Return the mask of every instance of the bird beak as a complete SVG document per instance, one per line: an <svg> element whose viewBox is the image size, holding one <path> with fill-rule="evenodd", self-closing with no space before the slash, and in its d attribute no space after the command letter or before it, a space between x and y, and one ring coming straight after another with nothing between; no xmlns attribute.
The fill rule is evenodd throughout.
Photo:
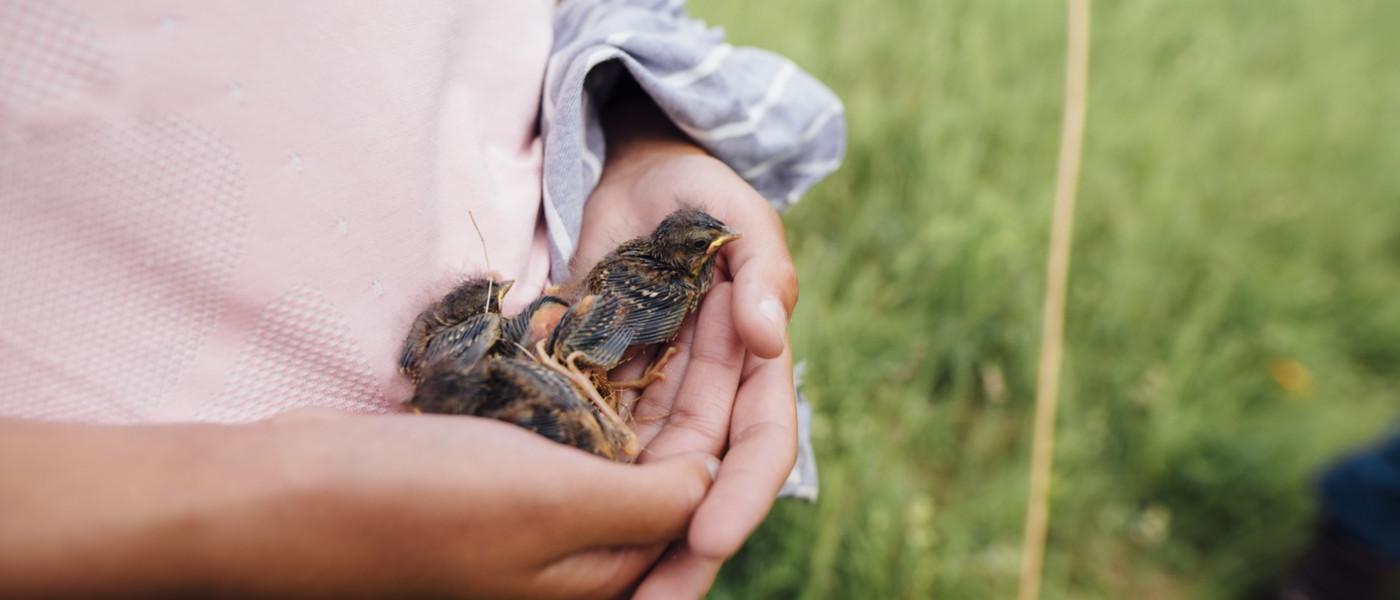
<svg viewBox="0 0 1400 600"><path fill-rule="evenodd" d="M721 235L712 241L706 251L706 257L712 256L720 250L724 245L742 238L742 234L736 232L732 232Z"/></svg>
<svg viewBox="0 0 1400 600"><path fill-rule="evenodd" d="M498 288L496 294L496 298L498 305L503 304L505 296L515 283L515 280L506 280L498 283Z"/></svg>

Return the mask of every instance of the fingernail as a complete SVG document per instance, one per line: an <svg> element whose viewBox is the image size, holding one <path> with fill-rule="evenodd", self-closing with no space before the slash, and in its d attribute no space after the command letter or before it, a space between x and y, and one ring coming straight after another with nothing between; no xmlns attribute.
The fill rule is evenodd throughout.
<svg viewBox="0 0 1400 600"><path fill-rule="evenodd" d="M706 456L704 459L706 467L712 481L716 478L721 465L720 460L712 456Z"/></svg>
<svg viewBox="0 0 1400 600"><path fill-rule="evenodd" d="M781 303L775 297L769 296L761 300L758 307L760 312L772 325L781 335L786 330L787 318L786 312Z"/></svg>

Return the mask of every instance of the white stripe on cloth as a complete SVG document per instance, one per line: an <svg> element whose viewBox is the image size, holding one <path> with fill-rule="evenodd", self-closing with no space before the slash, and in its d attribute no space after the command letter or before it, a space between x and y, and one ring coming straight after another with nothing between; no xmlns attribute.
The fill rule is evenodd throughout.
<svg viewBox="0 0 1400 600"><path fill-rule="evenodd" d="M676 72L660 77L659 81L667 87L678 88L686 87L716 72L728 56L732 54L734 48L728 44L720 44L713 49L696 65L688 69Z"/></svg>
<svg viewBox="0 0 1400 600"><path fill-rule="evenodd" d="M748 108L744 119L707 129L702 129L676 124L686 133L698 141L713 143L753 134L769 109L780 100L783 92L797 70L793 63L785 62L774 78L763 98L756 104Z"/></svg>
<svg viewBox="0 0 1400 600"><path fill-rule="evenodd" d="M783 58L764 51L725 45L722 32L686 15L681 0L569 0L556 13L554 46L546 68L540 126L544 140L544 213L551 243L551 275L560 280L569 278L568 260L576 250L583 207L600 177L605 160L596 93L606 93L609 78L589 79L593 68L607 60L622 60L628 72L678 127L715 156L742 173L759 192L782 208L837 166L844 151L845 129L840 102L827 88Z"/></svg>
<svg viewBox="0 0 1400 600"><path fill-rule="evenodd" d="M809 175L820 176L832 172L841 165L842 160L838 158L836 159L798 163L787 168L789 172L805 175Z"/></svg>
<svg viewBox="0 0 1400 600"><path fill-rule="evenodd" d="M834 103L817 116L804 130L798 142L794 147L799 148L816 137L830 120L844 112L844 107L839 103ZM793 152L784 152L776 155L740 173L747 180L751 180L767 173L774 167L792 158ZM832 162L839 166L840 160L839 158Z"/></svg>
<svg viewBox="0 0 1400 600"><path fill-rule="evenodd" d="M547 178L542 186L544 213L547 231L552 242L562 256L569 257L574 254L574 242L552 199Z"/></svg>

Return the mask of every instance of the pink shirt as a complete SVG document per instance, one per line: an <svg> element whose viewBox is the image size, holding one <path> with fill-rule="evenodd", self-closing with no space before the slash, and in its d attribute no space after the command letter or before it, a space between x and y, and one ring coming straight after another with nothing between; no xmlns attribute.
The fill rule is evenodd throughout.
<svg viewBox="0 0 1400 600"><path fill-rule="evenodd" d="M551 43L551 1L422 0L342 3L323 0L271 3L79 0L72 2L0 2L0 415L113 423L192 420L245 421L309 405L378 413L395 409L410 393L394 366L403 336L416 313L465 275L486 270L482 246L467 214L475 214L494 270L518 280L506 309L524 305L547 283L548 257L541 215L541 151L537 123L543 74Z"/></svg>

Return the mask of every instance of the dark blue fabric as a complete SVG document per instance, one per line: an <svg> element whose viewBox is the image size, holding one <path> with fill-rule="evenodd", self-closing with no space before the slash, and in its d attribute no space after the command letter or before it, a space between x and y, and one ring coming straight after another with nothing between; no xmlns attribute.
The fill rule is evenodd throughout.
<svg viewBox="0 0 1400 600"><path fill-rule="evenodd" d="M1394 560L1400 561L1400 431L1396 431L1390 438L1379 445L1343 460L1324 473L1319 483L1319 490L1324 509L1331 518L1353 536L1373 546Z"/></svg>

